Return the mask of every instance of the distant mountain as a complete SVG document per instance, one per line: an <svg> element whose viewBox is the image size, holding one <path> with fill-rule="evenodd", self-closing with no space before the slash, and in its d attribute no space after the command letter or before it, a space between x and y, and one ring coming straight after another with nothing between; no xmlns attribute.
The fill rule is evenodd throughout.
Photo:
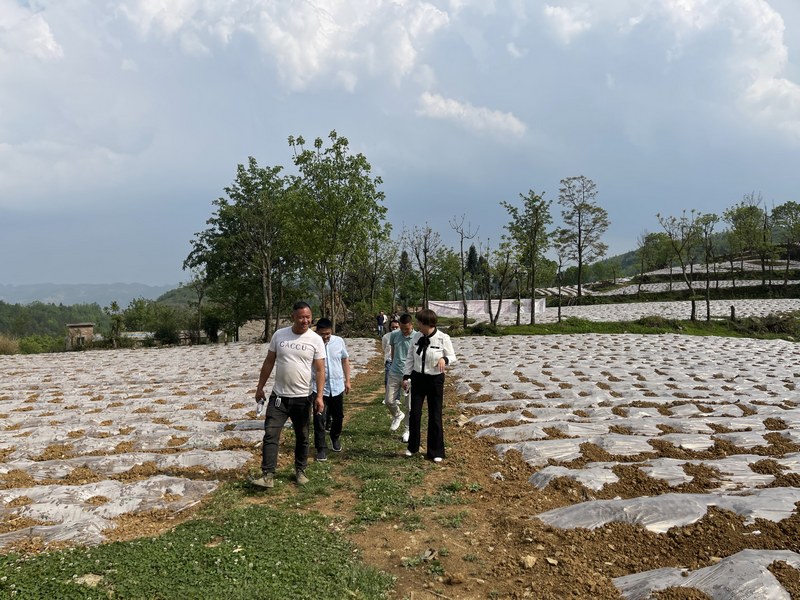
<svg viewBox="0 0 800 600"><path fill-rule="evenodd" d="M0 300L10 304L29 304L33 302L41 302L47 304L59 304L68 305L97 303L100 307L105 307L115 300L122 309L126 308L132 299L143 298L150 300L155 300L163 294L179 286L178 285L154 286L136 283L90 284L56 284L44 283L40 284L14 285L0 284Z"/></svg>

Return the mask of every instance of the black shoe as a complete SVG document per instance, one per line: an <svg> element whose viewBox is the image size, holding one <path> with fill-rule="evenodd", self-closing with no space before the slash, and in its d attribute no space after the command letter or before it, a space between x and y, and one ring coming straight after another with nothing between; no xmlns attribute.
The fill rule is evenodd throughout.
<svg viewBox="0 0 800 600"><path fill-rule="evenodd" d="M338 438L337 439L333 439L331 440L332 450L335 452L340 452L342 451L342 447L340 442Z"/></svg>
<svg viewBox="0 0 800 600"><path fill-rule="evenodd" d="M322 462L327 461L327 453L325 448L322 448L317 450L315 461Z"/></svg>

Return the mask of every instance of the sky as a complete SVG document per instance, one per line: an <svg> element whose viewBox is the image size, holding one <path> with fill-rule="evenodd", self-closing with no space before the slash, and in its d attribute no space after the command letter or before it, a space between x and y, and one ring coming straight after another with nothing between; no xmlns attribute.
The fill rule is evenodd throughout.
<svg viewBox="0 0 800 600"><path fill-rule="evenodd" d="M351 152L364 154L380 178L393 231L429 224L449 246L458 244L449 222L462 215L475 234L476 247L496 247L509 218L500 201L517 203L530 189L551 200L555 224L560 223L559 181L582 174L597 184L597 203L608 211L610 225L604 239L612 255L635 249L640 234L660 230L656 214L679 216L684 208L720 214L754 191L769 206L800 200L800 3L795 0L507 0L0 0L0 284L113 283L178 284L192 276L181 268L195 234L205 228L215 201L234 180L237 165L254 156L261 166L281 166L295 173L288 136L326 137L332 129L349 140ZM309 236L324 235L324 225L309 229Z"/></svg>

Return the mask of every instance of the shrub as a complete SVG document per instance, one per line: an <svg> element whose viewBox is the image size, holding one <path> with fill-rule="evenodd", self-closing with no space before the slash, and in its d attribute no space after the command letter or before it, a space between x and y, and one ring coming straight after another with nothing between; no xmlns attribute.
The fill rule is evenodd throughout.
<svg viewBox="0 0 800 600"><path fill-rule="evenodd" d="M499 327L495 325L488 322L479 322L469 328L471 334L476 335L495 335L499 334Z"/></svg>
<svg viewBox="0 0 800 600"><path fill-rule="evenodd" d="M0 355L8 355L15 354L19 353L19 343L16 339L5 334L0 334Z"/></svg>
<svg viewBox="0 0 800 600"><path fill-rule="evenodd" d="M65 347L65 342L63 336L34 335L24 337L19 340L19 351L23 354L32 354L56 352L64 351Z"/></svg>

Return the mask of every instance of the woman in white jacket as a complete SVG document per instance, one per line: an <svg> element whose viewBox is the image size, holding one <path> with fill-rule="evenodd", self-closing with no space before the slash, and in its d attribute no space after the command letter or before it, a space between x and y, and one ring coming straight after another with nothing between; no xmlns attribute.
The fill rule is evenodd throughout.
<svg viewBox="0 0 800 600"><path fill-rule="evenodd" d="M445 456L445 449L442 417L443 395L446 366L455 362L456 358L450 337L437 329L437 314L429 309L423 309L416 314L417 326L418 331L414 334L406 359L403 378L404 390L411 384L410 413L410 433L405 456L412 456L419 451L422 405L426 398L428 402L428 421L426 457L437 463L441 462Z"/></svg>

